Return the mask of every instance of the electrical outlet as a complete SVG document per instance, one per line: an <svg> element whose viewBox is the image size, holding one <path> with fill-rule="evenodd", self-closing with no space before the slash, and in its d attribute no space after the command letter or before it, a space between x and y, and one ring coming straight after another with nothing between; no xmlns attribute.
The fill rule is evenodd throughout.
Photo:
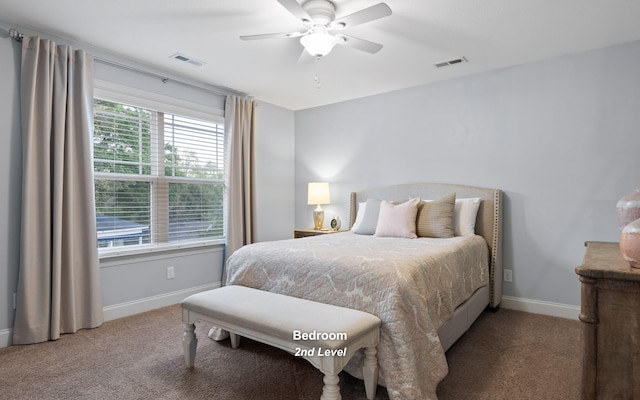
<svg viewBox="0 0 640 400"><path fill-rule="evenodd" d="M175 275L175 271L173 266L169 267L167 267L167 279L174 279Z"/></svg>
<svg viewBox="0 0 640 400"><path fill-rule="evenodd" d="M504 269L503 272L503 280L506 282L512 282L513 277L512 274L512 270L508 269Z"/></svg>

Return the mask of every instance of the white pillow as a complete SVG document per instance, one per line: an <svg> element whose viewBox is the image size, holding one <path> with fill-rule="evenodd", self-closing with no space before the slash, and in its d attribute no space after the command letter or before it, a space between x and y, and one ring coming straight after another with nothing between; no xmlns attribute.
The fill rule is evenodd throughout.
<svg viewBox="0 0 640 400"><path fill-rule="evenodd" d="M356 229L352 231L357 234L370 235L375 233L381 201L377 199L367 199L365 208L363 206L363 213L362 220Z"/></svg>
<svg viewBox="0 0 640 400"><path fill-rule="evenodd" d="M377 224L374 236L381 237L391 237L408 238L412 239L417 237L416 232L416 219L418 207L421 200L417 197L400 204L396 204L386 201L381 201Z"/></svg>
<svg viewBox="0 0 640 400"><path fill-rule="evenodd" d="M478 211L481 199L479 198L463 198L461 199L456 199L454 211L454 234L457 236L461 236L475 234L475 225Z"/></svg>
<svg viewBox="0 0 640 400"><path fill-rule="evenodd" d="M353 231L357 230L362 223L364 217L366 206L366 202L360 202L359 201L358 206L356 213L356 219L351 229Z"/></svg>

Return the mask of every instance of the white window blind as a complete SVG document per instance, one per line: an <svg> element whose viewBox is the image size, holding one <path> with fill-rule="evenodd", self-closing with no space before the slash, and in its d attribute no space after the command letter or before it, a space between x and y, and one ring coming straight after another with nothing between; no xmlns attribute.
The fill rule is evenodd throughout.
<svg viewBox="0 0 640 400"><path fill-rule="evenodd" d="M222 123L197 119L96 98L94 102L94 165L98 244L100 248L128 246L148 246L192 242L203 242L223 236L224 130Z"/></svg>

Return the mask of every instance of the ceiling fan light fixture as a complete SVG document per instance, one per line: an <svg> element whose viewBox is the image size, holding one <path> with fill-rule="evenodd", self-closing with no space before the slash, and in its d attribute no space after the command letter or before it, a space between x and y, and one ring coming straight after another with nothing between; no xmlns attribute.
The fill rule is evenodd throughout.
<svg viewBox="0 0 640 400"><path fill-rule="evenodd" d="M330 34L323 29L316 29L311 33L300 38L300 42L308 53L315 57L321 57L328 54L338 42L338 39L334 36Z"/></svg>
<svg viewBox="0 0 640 400"><path fill-rule="evenodd" d="M362 9L337 19L335 15L336 7L333 0L301 0L277 0L286 10L302 23L304 30L285 33L272 33L240 36L240 39L248 41L260 39L279 38L300 38L300 42L306 52L317 58L322 57L330 53L335 45L339 44L369 53L374 54L381 50L383 46L377 43L351 36L343 35L340 31L392 15L391 8L383 2Z"/></svg>

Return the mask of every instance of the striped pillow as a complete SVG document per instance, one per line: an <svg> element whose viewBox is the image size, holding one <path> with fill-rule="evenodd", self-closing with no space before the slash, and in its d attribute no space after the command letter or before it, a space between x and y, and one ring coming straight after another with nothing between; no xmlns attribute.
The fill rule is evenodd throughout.
<svg viewBox="0 0 640 400"><path fill-rule="evenodd" d="M454 237L454 224L455 192L432 201L423 201L418 208L416 223L416 233L418 237L447 238Z"/></svg>

